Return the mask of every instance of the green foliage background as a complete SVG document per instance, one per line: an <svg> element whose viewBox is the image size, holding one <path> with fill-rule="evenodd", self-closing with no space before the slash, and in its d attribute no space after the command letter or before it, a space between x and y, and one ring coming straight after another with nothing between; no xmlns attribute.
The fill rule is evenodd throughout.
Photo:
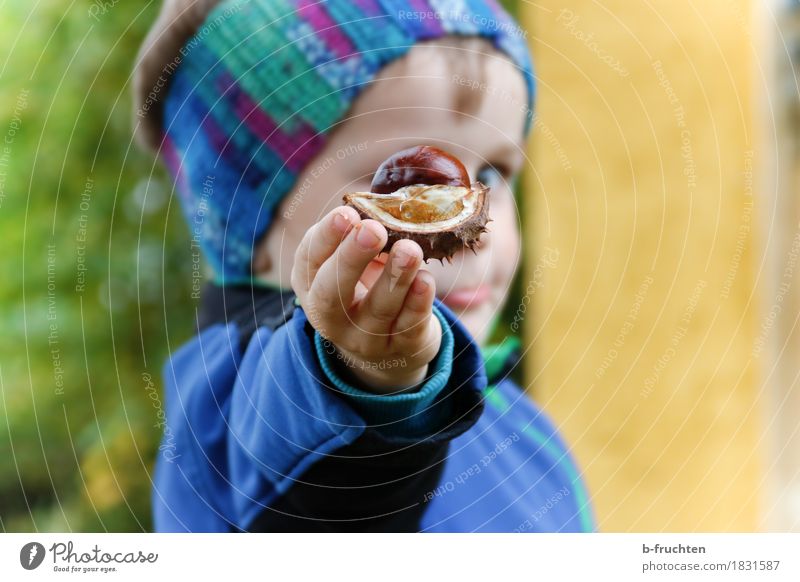
<svg viewBox="0 0 800 582"><path fill-rule="evenodd" d="M137 48L157 13L159 2L10 0L4 4L0 26L0 226L2 249L0 264L0 477L0 531L139 531L151 529L149 497L153 462L159 451L160 370L168 353L191 336L197 302L191 298L191 258L188 238L171 186L161 166L131 142L130 74ZM85 257L85 287L79 289L79 259Z"/></svg>
<svg viewBox="0 0 800 582"><path fill-rule="evenodd" d="M0 341L0 525L4 531L137 531L150 529L149 498L151 472L159 441L160 369L168 350L190 337L195 303L191 298L191 259L185 230L163 169L131 143L130 73L136 51L159 7L156 2L106 2L107 10L89 13L92 2L14 2L4 4L0 33L0 152L7 146L0 204L2 331ZM78 257L83 245L86 270L85 288L78 291Z"/></svg>

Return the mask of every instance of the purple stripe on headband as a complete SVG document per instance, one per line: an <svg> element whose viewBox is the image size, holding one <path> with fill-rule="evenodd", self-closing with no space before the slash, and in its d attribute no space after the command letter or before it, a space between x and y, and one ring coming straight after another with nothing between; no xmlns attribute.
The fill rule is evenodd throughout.
<svg viewBox="0 0 800 582"><path fill-rule="evenodd" d="M180 166L181 162L180 157L170 136L166 133L164 133L162 138L161 151L163 158L168 169L173 176L177 177L180 171Z"/></svg>
<svg viewBox="0 0 800 582"><path fill-rule="evenodd" d="M299 173L315 155L319 148L318 141L321 145L320 136L304 123L300 124L292 135L288 135L279 129L274 120L265 112L256 106L246 95L235 103L236 113L255 136L264 143L281 158L292 172Z"/></svg>
<svg viewBox="0 0 800 582"><path fill-rule="evenodd" d="M293 132L289 133L282 127L278 127L276 121L255 102L227 72L222 72L217 79L219 91L226 96L236 117L263 143L267 144L269 148L279 157L286 162L288 169L298 174L319 148L315 145L320 140L320 136L307 124L298 117L294 119L291 125Z"/></svg>
<svg viewBox="0 0 800 582"><path fill-rule="evenodd" d="M182 159L172 139L167 134L163 134L161 149L162 156L169 172L173 177L175 188L182 199L187 203L191 204L192 200L192 195L191 190L188 185L187 178L182 166Z"/></svg>
<svg viewBox="0 0 800 582"><path fill-rule="evenodd" d="M409 17L416 17L419 21L418 31L424 31L422 35L424 39L431 36L440 36L444 31L441 21L436 16L436 12L427 0L408 0L408 4L411 10L414 14Z"/></svg>
<svg viewBox="0 0 800 582"><path fill-rule="evenodd" d="M343 57L351 54L355 52L355 48L350 40L343 31L340 24L332 19L332 18L325 8L323 3L315 0L300 0L297 2L298 8L298 14L315 29L327 46L336 57Z"/></svg>
<svg viewBox="0 0 800 582"><path fill-rule="evenodd" d="M279 127L273 118L262 109L243 91L238 90L233 103L233 108L236 115L251 132L286 162L287 167L295 173L299 173L315 153L318 148L314 147L320 137L312 128L302 121L297 124L292 134L288 134Z"/></svg>
<svg viewBox="0 0 800 582"><path fill-rule="evenodd" d="M353 4L365 13L365 16L370 16L385 15L385 12L378 3L377 0L353 0Z"/></svg>
<svg viewBox="0 0 800 582"><path fill-rule="evenodd" d="M299 174L314 158L322 149L325 144L326 138L325 134L315 133L308 128L312 135L299 144L294 153L287 163L288 167L297 167L296 174Z"/></svg>
<svg viewBox="0 0 800 582"><path fill-rule="evenodd" d="M210 112L203 117L202 124L204 132L215 151L221 157L226 157L226 152L230 155L231 149L230 138L214 119L213 115Z"/></svg>

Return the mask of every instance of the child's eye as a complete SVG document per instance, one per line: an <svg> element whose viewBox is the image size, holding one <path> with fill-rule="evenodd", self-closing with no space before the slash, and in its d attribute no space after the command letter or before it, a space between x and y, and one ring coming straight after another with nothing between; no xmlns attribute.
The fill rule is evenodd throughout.
<svg viewBox="0 0 800 582"><path fill-rule="evenodd" d="M476 180L492 188L496 188L508 181L509 177L509 173L500 167L490 164L486 164L479 169L476 175Z"/></svg>

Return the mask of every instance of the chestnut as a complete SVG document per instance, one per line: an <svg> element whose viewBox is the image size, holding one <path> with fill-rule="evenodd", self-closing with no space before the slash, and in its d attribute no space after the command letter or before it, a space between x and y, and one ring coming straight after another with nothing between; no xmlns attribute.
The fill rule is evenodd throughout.
<svg viewBox="0 0 800 582"><path fill-rule="evenodd" d="M384 161L375 172L370 189L372 193L385 194L392 193L403 187L420 184L429 185L442 185L462 187L469 187L470 181L467 171L462 162L450 153L436 147L424 145L419 145L397 152Z"/></svg>

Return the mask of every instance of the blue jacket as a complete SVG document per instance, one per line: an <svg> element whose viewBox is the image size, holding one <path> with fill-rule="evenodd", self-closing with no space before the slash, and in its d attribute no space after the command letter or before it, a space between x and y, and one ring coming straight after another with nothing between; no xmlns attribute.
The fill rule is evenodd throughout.
<svg viewBox="0 0 800 582"><path fill-rule="evenodd" d="M568 532L593 531L594 523L587 493L570 452L548 417L508 378L509 360L492 363L491 378L487 380L484 356L452 313L437 300L434 310L444 325L442 348L431 366L431 377L415 395L377 397L352 386L309 323L301 307L279 292L249 287L234 300L220 297L227 292L210 287L205 294L207 324L172 356L164 368L166 423L156 466L152 500L156 531L299 531Z"/></svg>

